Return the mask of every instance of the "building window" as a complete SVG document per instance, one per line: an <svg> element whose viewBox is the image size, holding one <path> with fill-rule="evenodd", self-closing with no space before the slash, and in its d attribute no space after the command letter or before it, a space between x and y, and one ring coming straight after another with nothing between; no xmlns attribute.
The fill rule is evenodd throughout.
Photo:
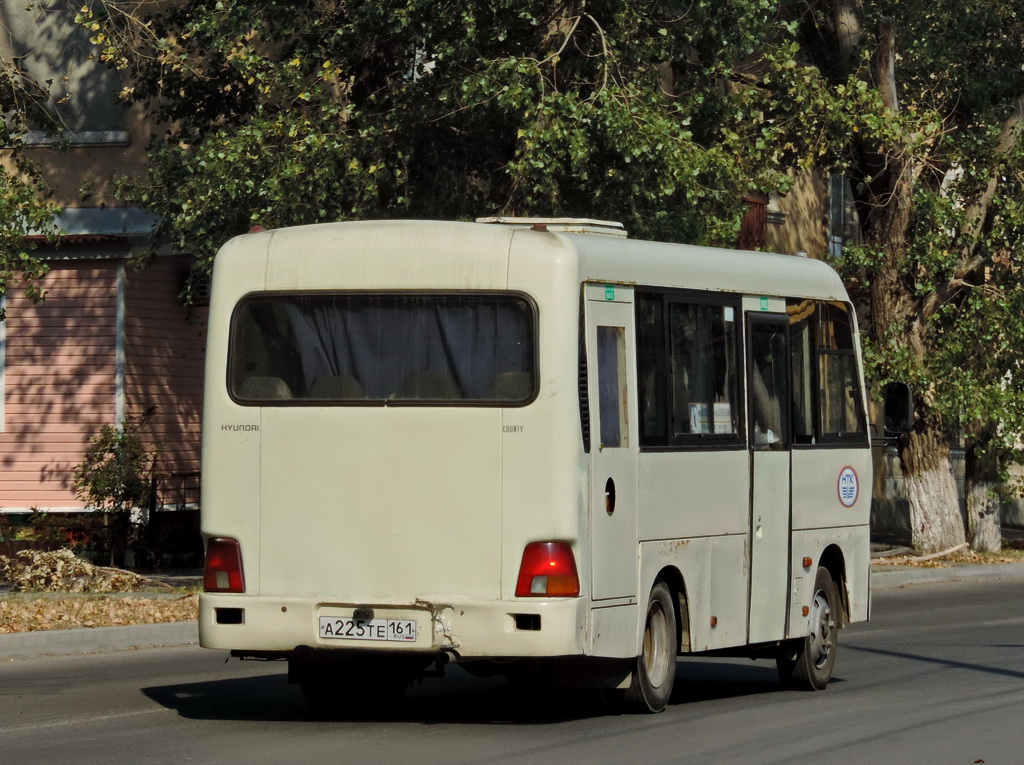
<svg viewBox="0 0 1024 765"><path fill-rule="evenodd" d="M743 198L744 202L747 206L747 210L742 218L737 248L748 250L760 250L764 248L766 240L766 225L768 221L768 197L763 195L754 195Z"/></svg>
<svg viewBox="0 0 1024 765"><path fill-rule="evenodd" d="M829 181L829 253L834 258L841 258L846 243L855 244L860 244L860 231L854 196L848 178L842 174L832 174Z"/></svg>
<svg viewBox="0 0 1024 765"><path fill-rule="evenodd" d="M122 86L119 76L93 56L95 48L89 40L89 33L74 20L82 3L69 0L52 0L46 3L27 3L23 0L0 0L0 59L17 62L27 78L48 92L47 104L63 129L57 138L69 141L71 145L91 145L124 144L128 141L123 110L115 96ZM26 144L46 145L55 139L42 129L25 135Z"/></svg>

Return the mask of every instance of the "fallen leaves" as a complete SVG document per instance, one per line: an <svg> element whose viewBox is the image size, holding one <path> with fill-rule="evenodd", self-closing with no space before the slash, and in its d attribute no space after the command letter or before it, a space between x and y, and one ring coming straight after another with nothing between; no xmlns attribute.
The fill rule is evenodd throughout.
<svg viewBox="0 0 1024 765"><path fill-rule="evenodd" d="M159 583L134 573L120 569L96 566L74 555L71 550L63 549L54 551L26 550L18 553L14 558L0 556L0 581L9 582L13 591L40 592L65 592L88 593L137 591L149 587L163 587Z"/></svg>
<svg viewBox="0 0 1024 765"><path fill-rule="evenodd" d="M68 549L49 552L23 551L13 558L0 557L0 580L9 583L12 593L0 597L0 634L32 631L161 623L194 620L198 618L198 594L175 595L170 592L138 594L142 590L172 590L167 585L121 569L96 566L76 556Z"/></svg>
<svg viewBox="0 0 1024 765"><path fill-rule="evenodd" d="M980 553L965 549L959 549L940 556L926 556L920 553L911 552L884 557L877 557L872 559L872 566L906 566L918 568L944 568L952 565L1018 563L1024 562L1024 550L1006 549L999 553Z"/></svg>
<svg viewBox="0 0 1024 765"><path fill-rule="evenodd" d="M186 621L198 619L198 594L193 594L176 597L152 597L118 596L39 597L9 596L0 599L0 634L9 633L89 627L118 626Z"/></svg>

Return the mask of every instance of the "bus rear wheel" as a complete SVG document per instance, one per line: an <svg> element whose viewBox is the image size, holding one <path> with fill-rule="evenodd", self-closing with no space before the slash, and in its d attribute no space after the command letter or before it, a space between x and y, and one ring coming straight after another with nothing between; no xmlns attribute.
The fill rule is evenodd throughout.
<svg viewBox="0 0 1024 765"><path fill-rule="evenodd" d="M810 634L787 645L788 652L777 658L777 663L780 679L787 688L798 690L823 690L831 679L835 663L838 643L839 609L837 588L827 569L819 566L816 573L814 592L810 607Z"/></svg>
<svg viewBox="0 0 1024 765"><path fill-rule="evenodd" d="M663 711L670 698L674 684L678 643L676 615L672 591L664 581L658 581L652 589L647 607L641 653L636 659L631 675L631 682L623 697L624 706L630 711L649 712L655 713Z"/></svg>

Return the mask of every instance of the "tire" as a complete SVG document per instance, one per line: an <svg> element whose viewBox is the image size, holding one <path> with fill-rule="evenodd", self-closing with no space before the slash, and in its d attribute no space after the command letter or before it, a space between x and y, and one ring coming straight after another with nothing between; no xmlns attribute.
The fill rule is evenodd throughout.
<svg viewBox="0 0 1024 765"><path fill-rule="evenodd" d="M647 607L641 653L636 659L632 670L630 686L623 695L622 702L627 711L659 713L663 711L671 696L675 680L676 658L678 648L677 619L673 594L665 582L659 580L652 589Z"/></svg>
<svg viewBox="0 0 1024 765"><path fill-rule="evenodd" d="M776 659L780 679L787 688L798 690L824 690L831 679L835 663L838 644L838 630L840 622L839 602L837 589L827 569L819 566L816 573L814 592L810 608L810 635L787 644L788 652Z"/></svg>

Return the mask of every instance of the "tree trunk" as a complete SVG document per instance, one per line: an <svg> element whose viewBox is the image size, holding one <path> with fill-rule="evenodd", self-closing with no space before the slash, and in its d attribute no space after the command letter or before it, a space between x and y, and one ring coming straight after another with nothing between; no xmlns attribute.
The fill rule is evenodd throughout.
<svg viewBox="0 0 1024 765"><path fill-rule="evenodd" d="M990 453L977 450L969 445L966 453L965 472L967 520L967 533L972 549L979 552L999 552L1002 543L1001 531L998 465L995 456Z"/></svg>
<svg viewBox="0 0 1024 765"><path fill-rule="evenodd" d="M925 369L929 337L914 273L906 268L905 257L912 218L915 166L910 158L899 151L880 147L876 154L865 156L865 166L880 163L881 173L867 189L871 199L865 222L865 241L884 253L870 285L871 330L879 347L899 345L916 367ZM912 543L916 550L934 552L965 543L964 525L955 481L951 468L950 450L941 418L931 405L931 391L918 391L916 411L917 421L912 433L900 440L900 458L910 511ZM879 42L874 61L874 75L887 107L895 112L899 109L893 66L895 32L891 24L883 20L879 26Z"/></svg>
<svg viewBox="0 0 1024 765"><path fill-rule="evenodd" d="M920 301L914 293L912 276L905 273L900 267L911 210L911 167L897 159L891 159L887 187L892 189L887 204L874 209L870 242L877 245L886 255L870 285L871 329L879 346L898 344L919 367L925 364L928 328L921 320ZM909 504L913 548L925 552L934 552L962 544L966 541L956 484L951 467L950 450L941 419L928 402L929 391L918 391L915 428L900 444L900 460Z"/></svg>
<svg viewBox="0 0 1024 765"><path fill-rule="evenodd" d="M956 483L952 472L950 450L941 418L928 403L929 391L918 391L915 427L909 435L901 439L899 454L909 504L913 548L925 552L934 552L963 544L966 540ZM905 352L919 364L924 365L927 327L920 321L920 305L905 281L906 277L896 266L899 248L890 244L886 249L888 262L879 271L870 288L872 327L877 344L891 344L897 336ZM891 216L898 217L907 213L900 209L900 199L893 199L887 212ZM899 236L893 236L891 241L899 241Z"/></svg>
<svg viewBox="0 0 1024 765"><path fill-rule="evenodd" d="M919 420L912 433L901 443L900 457L911 515L912 544L914 549L924 552L935 552L963 544L966 540L955 480L951 470L950 449L938 417L933 414L925 414Z"/></svg>
<svg viewBox="0 0 1024 765"><path fill-rule="evenodd" d="M912 368L927 370L928 349L933 346L927 320L961 287L966 276L984 263L984 258L972 251L965 252L953 280L922 297L913 261L906 257L911 232L915 181L928 159L916 156L898 141L891 146L854 142L858 156L854 171L860 173L864 190L859 209L865 244L882 254L870 277L870 330L877 346L904 356ZM912 434L900 440L900 458L910 507L913 547L930 553L965 543L965 524L951 468L950 451L940 416L932 409L933 391L917 390L917 424ZM856 69L856 51L866 35L863 0L829 0L839 69L851 75ZM900 113L896 75L897 30L891 19L878 19L870 75L888 112ZM985 221L994 195L996 174L980 199L968 209L965 242L971 247ZM1022 94L1002 128L997 150L1004 154L1016 145L1024 131L1024 98ZM984 517L990 524L992 514L986 508Z"/></svg>

